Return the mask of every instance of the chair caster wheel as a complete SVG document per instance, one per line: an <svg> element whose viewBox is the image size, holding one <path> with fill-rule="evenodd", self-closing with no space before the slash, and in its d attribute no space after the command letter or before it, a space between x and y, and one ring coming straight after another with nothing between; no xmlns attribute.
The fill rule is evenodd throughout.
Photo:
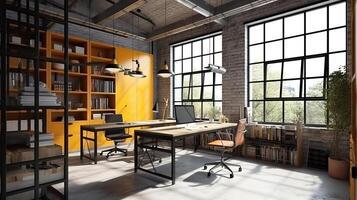
<svg viewBox="0 0 357 200"><path fill-rule="evenodd" d="M235 176L232 174L230 174L230 178L233 178Z"/></svg>
<svg viewBox="0 0 357 200"><path fill-rule="evenodd" d="M209 173L208 171L207 176L210 177L211 175L210 171Z"/></svg>
<svg viewBox="0 0 357 200"><path fill-rule="evenodd" d="M241 166L240 168L239 166L238 172L241 172L242 170Z"/></svg>
<svg viewBox="0 0 357 200"><path fill-rule="evenodd" d="M203 170L206 170L207 168L207 166L205 166L204 165Z"/></svg>

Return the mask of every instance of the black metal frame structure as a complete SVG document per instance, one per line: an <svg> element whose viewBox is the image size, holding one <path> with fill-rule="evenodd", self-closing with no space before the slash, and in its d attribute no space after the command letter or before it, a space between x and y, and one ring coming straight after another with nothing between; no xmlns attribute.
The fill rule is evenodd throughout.
<svg viewBox="0 0 357 200"><path fill-rule="evenodd" d="M62 199L68 199L68 68L69 64L68 49L68 0L64 0L64 19L55 18L41 14L40 9L40 0L36 0L32 1L28 0L23 1L17 0L12 3L8 1L1 1L0 5L1 15L1 67L0 71L1 77L1 135L0 157L1 165L1 192L0 199L5 199L10 196L30 191L34 192L34 199L38 199L45 198L47 188L54 189L52 185L60 183L64 183L64 193L57 191L61 196ZM20 111L28 113L31 117L23 119L20 114L17 121L26 120L29 122L34 121L34 127L31 127L31 123L27 123L27 129L34 132L34 160L11 163L6 163L6 159L7 139L6 141L8 113L15 111ZM64 101L63 106L41 106L39 97L40 91L40 73L39 69L42 62L55 62L64 64ZM27 60L27 67L24 73L26 76L25 81L26 86L29 86L29 82L30 71L28 61L32 60L34 64L34 68L31 73L33 74L34 98L34 106L28 106L14 105L13 102L9 102L9 89L8 85L9 77L10 57L14 57ZM40 121L42 118L42 132L47 131L46 117L47 109L64 109L64 141L63 148L64 153L61 155L43 158L39 158L39 147ZM45 25L49 22L57 23L63 25L64 29L64 58L49 58L40 54L40 48L39 44L40 38L40 31L46 31ZM8 169L15 166L26 166L33 166L34 181L31 186L9 191L7 191L7 183L6 179ZM47 162L54 160L63 160L63 177L59 179L48 182L44 182L40 180L40 163ZM34 39L34 46L10 44L10 36L12 30L9 28L9 24L16 24L20 25L18 31L23 34L23 38L29 38ZM19 124L19 132L21 127Z"/></svg>
<svg viewBox="0 0 357 200"><path fill-rule="evenodd" d="M290 124L293 122L287 122L285 115L285 102L301 102L303 105L303 121L306 126L326 126L329 122L327 113L326 116L325 123L321 124L317 124L309 123L306 118L307 102L322 102L326 101L326 93L325 91L328 86L328 80L330 72L329 68L330 60L330 55L345 54L345 64L347 64L347 39L345 41L344 50L330 51L330 32L336 30L344 30L347 38L347 2L345 1L339 1L330 4L318 6L314 6L295 13L283 15L284 13L275 18L273 16L269 18L269 20L264 21L264 19L259 20L259 23L250 22L247 26L247 74L247 102L250 107L255 102L263 103L262 119L256 122L272 124ZM309 32L306 31L306 13L319 9L326 9L326 28L320 30ZM312 35L321 33L326 33L326 52L315 54L307 54L307 48L306 38ZM303 14L304 22L304 28L303 33L285 37L285 19L289 17L295 16ZM304 50L303 55L294 57L285 58L285 41L294 38L303 38L304 44ZM345 3L345 9L346 13L344 25L333 27L329 27L330 15L330 7L341 3ZM324 71L322 76L309 76L306 72L306 60L313 59L316 58L324 58ZM281 121L266 121L266 106L267 102L281 102ZM282 34L280 38L266 41L266 23L281 20ZM306 91L306 80L321 79L323 80L322 96L307 96ZM295 78L284 78L284 63L291 61L301 61L300 76ZM282 54L280 59L266 60L266 45L274 43L275 42L281 42ZM283 83L287 81L295 81L293 80L299 81L299 95L292 97L283 97ZM281 63L281 77L274 80L268 80L267 73L268 64ZM250 43L251 39L250 32L251 28L258 26L263 26L263 41L256 43ZM256 47L262 45L263 61L251 62L250 58L251 52L251 47ZM252 65L262 65L263 69L263 80L251 80L252 76L250 70ZM263 95L261 99L255 99L251 98L251 94L252 84L256 84L259 83L263 84ZM272 82L279 82L279 96L273 97L267 97L267 84Z"/></svg>
<svg viewBox="0 0 357 200"><path fill-rule="evenodd" d="M200 135L212 133L219 131L223 131L229 129L235 129L237 124L234 124L229 126L207 130L203 128L199 129L199 131L193 132L189 134L177 136L168 134L155 133L155 131L151 131L147 129L135 130L134 135L134 172L136 173L140 170L147 173L166 179L171 180L172 185L174 185L176 180L176 172L175 168L176 164L176 149L178 146L176 143L177 141L185 139L186 137L195 136L199 137ZM151 163L150 163L153 168L153 171L149 169L144 168L139 161L140 156L139 152L145 152L144 148L157 152L167 153L170 154L171 160L171 171L170 175L164 174L157 171ZM168 143L168 147L161 146L156 144L164 141L164 142ZM170 127L166 131L174 130L178 127ZM154 142L147 142L147 140L152 141ZM152 145L154 143L157 145ZM201 122L204 124L205 122Z"/></svg>
<svg viewBox="0 0 357 200"><path fill-rule="evenodd" d="M126 122L110 123L94 125L81 125L80 128L80 159L86 158L94 162L94 164L97 164L98 150L98 134L104 133L102 132L105 131L113 131L123 129L127 129L139 127L152 127L170 125L175 124L175 121L154 121L152 122L146 122L142 123L138 122L137 123L133 122ZM87 146L88 153L87 156L84 152L85 148L84 147L84 140L88 144L88 142L93 142L93 157L89 147L90 146ZM92 137L88 136L88 132L92 132Z"/></svg>
<svg viewBox="0 0 357 200"><path fill-rule="evenodd" d="M220 78L221 82L217 82L217 76L222 76L222 75L214 73L209 70L204 68L203 64L204 58L208 59L208 62L212 61L214 63L207 63L210 64L216 64L215 56L222 56L222 49L217 51L215 47L215 41L217 37L222 37L222 32L217 32L182 42L171 45L172 53L172 57L173 69L176 75L173 77L172 88L173 105L195 105L196 112L198 103L200 108L201 113L195 112L200 115L195 118L205 118L203 113L204 103L211 103L216 107L219 103L222 109L222 99L216 99L216 87L221 87L221 93L222 91L222 78ZM183 58L184 45L190 45L191 51L191 55L187 57ZM197 42L201 43L200 44L201 52L197 55L193 55L194 50L193 44ZM208 50L208 53L204 53L203 44L203 40L209 41L209 44L212 51ZM212 88L212 97L208 98L204 97L205 89ZM209 75L207 74L212 74L212 83L208 84L205 84L205 75ZM201 66L199 66L200 70L193 71L198 68L194 64L193 59L200 59ZM201 84L193 85L193 76L199 77ZM194 98L193 89L198 89L200 94L198 98ZM181 94L181 98L176 100L175 92L177 89ZM178 49L180 49L181 53L181 58L175 59ZM190 61L192 66L184 67L184 61ZM189 81L189 85L184 85L185 76ZM177 79L181 79L181 85L175 85ZM186 96L184 98L184 90L188 91ZM177 63L181 63L180 70L178 70L179 64ZM218 96L222 97L222 93ZM181 73L177 72L181 71Z"/></svg>

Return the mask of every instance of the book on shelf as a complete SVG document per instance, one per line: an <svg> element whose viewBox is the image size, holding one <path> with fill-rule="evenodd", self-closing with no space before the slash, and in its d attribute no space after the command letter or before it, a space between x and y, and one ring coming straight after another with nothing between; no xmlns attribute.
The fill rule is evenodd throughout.
<svg viewBox="0 0 357 200"><path fill-rule="evenodd" d="M95 92L105 92L114 93L115 91L115 86L114 81L110 80L93 79L92 80L92 91Z"/></svg>
<svg viewBox="0 0 357 200"><path fill-rule="evenodd" d="M107 109L111 108L109 106L109 98L105 97L94 97L96 98L92 98L92 109Z"/></svg>
<svg viewBox="0 0 357 200"><path fill-rule="evenodd" d="M256 139L260 139L272 141L282 141L282 131L281 127L275 126L269 126L257 124L258 125L251 125L247 126L247 135L249 138Z"/></svg>

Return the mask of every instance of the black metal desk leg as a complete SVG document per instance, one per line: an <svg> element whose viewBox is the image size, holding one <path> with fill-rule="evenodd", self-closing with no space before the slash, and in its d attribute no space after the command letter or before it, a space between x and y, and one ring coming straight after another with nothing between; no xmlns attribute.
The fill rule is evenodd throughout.
<svg viewBox="0 0 357 200"><path fill-rule="evenodd" d="M97 131L94 131L94 163L97 164Z"/></svg>
<svg viewBox="0 0 357 200"><path fill-rule="evenodd" d="M80 128L80 159L83 160L83 156L84 152L83 147L83 130L84 129Z"/></svg>
<svg viewBox="0 0 357 200"><path fill-rule="evenodd" d="M175 183L175 145L174 138L172 138L171 141L171 160L172 158L171 163L171 171L172 185L176 184Z"/></svg>
<svg viewBox="0 0 357 200"><path fill-rule="evenodd" d="M138 164L138 148L137 150L138 146L138 140L137 142L138 137L136 133L134 133L134 170L135 174L137 172Z"/></svg>

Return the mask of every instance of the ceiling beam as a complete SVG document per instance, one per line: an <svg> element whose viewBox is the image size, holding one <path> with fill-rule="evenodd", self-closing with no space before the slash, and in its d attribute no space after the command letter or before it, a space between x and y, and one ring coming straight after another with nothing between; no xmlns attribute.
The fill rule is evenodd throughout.
<svg viewBox="0 0 357 200"><path fill-rule="evenodd" d="M209 17L205 17L201 15L196 15L190 18L179 21L162 28L155 31L149 35L148 40L152 41L160 39L182 32L186 31L208 24L217 20L222 19L248 11L277 1L279 0L241 0L239 1L232 1L223 5L218 9L217 9L215 14Z"/></svg>
<svg viewBox="0 0 357 200"><path fill-rule="evenodd" d="M209 17L214 15L215 13L215 8L203 0L176 0L176 1L190 9L206 17ZM217 23L223 25L225 24L225 20L223 19L218 19L214 21Z"/></svg>
<svg viewBox="0 0 357 200"><path fill-rule="evenodd" d="M152 25L155 26L157 25L152 21L154 20L152 20L148 17L140 12L138 12L138 10L141 10L139 9L136 11L130 11L130 13L146 21ZM111 0L105 0L108 2L112 4L115 4L115 1Z"/></svg>
<svg viewBox="0 0 357 200"><path fill-rule="evenodd" d="M136 9L146 3L146 0L121 0L103 11L92 18L92 22L97 23L99 23L109 18L113 18L115 19L128 13L131 11Z"/></svg>

